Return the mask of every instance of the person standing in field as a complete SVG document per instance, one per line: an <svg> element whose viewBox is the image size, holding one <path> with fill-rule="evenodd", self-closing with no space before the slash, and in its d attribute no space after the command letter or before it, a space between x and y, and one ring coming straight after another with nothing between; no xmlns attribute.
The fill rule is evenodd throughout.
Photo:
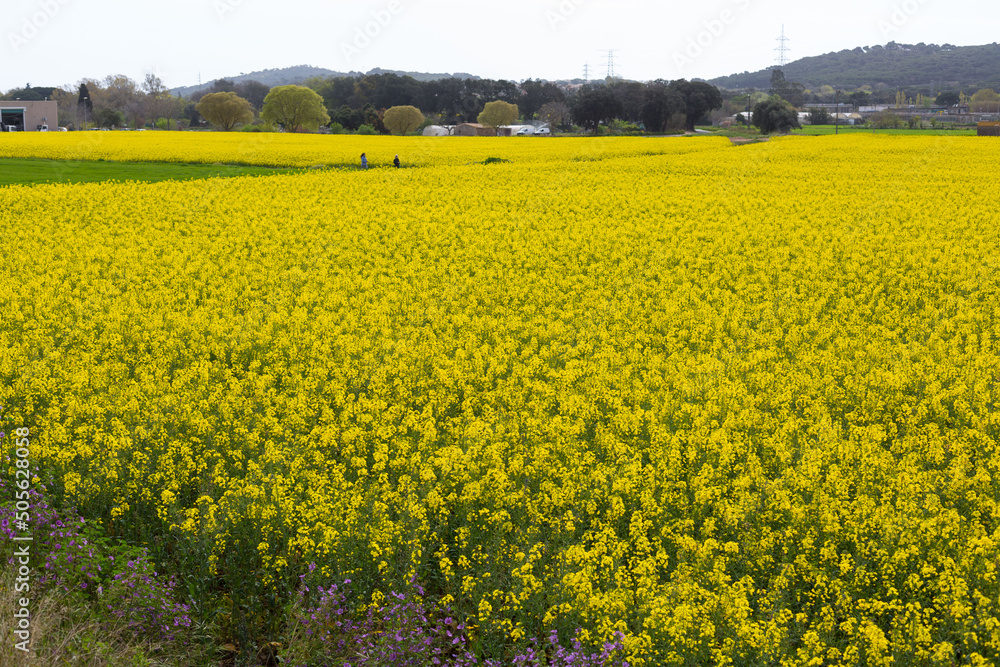
<svg viewBox="0 0 1000 667"><path fill-rule="evenodd" d="M368 164L366 154L362 152L361 157L361 167L364 171L368 168Z"/></svg>
<svg viewBox="0 0 1000 667"><path fill-rule="evenodd" d="M395 167L396 168L400 168L400 160L398 154L396 154L393 163Z"/></svg>

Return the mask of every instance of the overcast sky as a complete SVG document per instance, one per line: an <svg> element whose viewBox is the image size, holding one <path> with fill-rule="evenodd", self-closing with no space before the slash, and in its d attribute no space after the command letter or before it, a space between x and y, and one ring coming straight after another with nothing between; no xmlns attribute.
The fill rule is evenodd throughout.
<svg viewBox="0 0 1000 667"><path fill-rule="evenodd" d="M138 3L133 0L3 0L0 91L31 84L61 86L121 73L139 81L153 71L171 88L265 69L307 64L339 71L365 71L375 68L430 72L467 72L484 77L519 81L528 78L564 79L582 76L587 63L593 79L608 74L607 50L614 49L614 74L631 79L709 78L776 65L778 40L784 26L789 60L886 42L973 45L993 43L1000 33L1000 5L994 0L836 0L828 3L805 0L705 0L698 2L667 2L647 0L508 0L502 3L429 0L183 0Z"/></svg>

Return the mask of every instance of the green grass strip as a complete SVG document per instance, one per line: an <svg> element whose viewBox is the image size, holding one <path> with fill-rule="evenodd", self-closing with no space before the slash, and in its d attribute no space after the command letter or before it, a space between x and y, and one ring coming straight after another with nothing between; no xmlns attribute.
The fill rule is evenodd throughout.
<svg viewBox="0 0 1000 667"><path fill-rule="evenodd" d="M111 180L153 182L168 180L184 180L251 175L263 175L301 171L297 169L212 164L187 164L144 162L68 161L41 159L3 158L0 162L0 186L48 183L77 183L111 181Z"/></svg>

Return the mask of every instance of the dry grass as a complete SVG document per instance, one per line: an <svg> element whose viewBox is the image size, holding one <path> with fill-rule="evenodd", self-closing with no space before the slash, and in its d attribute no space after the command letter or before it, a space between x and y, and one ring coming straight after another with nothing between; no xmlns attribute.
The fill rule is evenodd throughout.
<svg viewBox="0 0 1000 667"><path fill-rule="evenodd" d="M7 667L121 667L187 666L207 663L191 654L166 653L166 647L146 642L137 643L133 634L122 624L116 624L91 609L81 606L80 600L62 592L48 591L41 594L19 593L14 590L14 575L5 564L0 579L0 644L0 665ZM20 640L14 634L19 622L13 615L19 607L18 599L26 596L30 598L30 638L29 651L25 652L15 647Z"/></svg>

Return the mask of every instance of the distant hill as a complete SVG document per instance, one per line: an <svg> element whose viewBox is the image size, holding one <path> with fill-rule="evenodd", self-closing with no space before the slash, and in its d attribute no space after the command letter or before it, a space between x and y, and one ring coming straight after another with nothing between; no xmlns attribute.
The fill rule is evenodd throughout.
<svg viewBox="0 0 1000 667"><path fill-rule="evenodd" d="M982 88L1000 89L1000 44L960 47L947 44L943 45L925 44L908 45L891 42L884 46L862 47L797 60L782 67L786 80L802 83L808 89L815 90L825 85L844 90L853 90L867 85L875 89L891 89L922 90L934 94L945 91L963 91L970 94ZM731 90L748 88L765 89L770 85L771 69L753 71L709 80L713 85Z"/></svg>
<svg viewBox="0 0 1000 667"><path fill-rule="evenodd" d="M395 74L399 76L409 76L418 81L422 82L453 78L460 79L468 79L479 80L481 77L467 73L426 73L395 70L390 70L379 68L375 68L365 73L370 75L383 74Z"/></svg>
<svg viewBox="0 0 1000 667"><path fill-rule="evenodd" d="M235 76L220 77L238 83L249 80L255 80L270 87L294 84L300 84L312 77L317 76L323 77L330 76L346 76L347 74L323 68L304 65L291 67L263 70ZM199 85L174 88L171 92L176 95L187 97L200 90L210 88L214 79Z"/></svg>
<svg viewBox="0 0 1000 667"><path fill-rule="evenodd" d="M429 81L449 78L470 79L479 79L480 77L465 73L429 73L409 72L376 68L366 72L340 72L314 66L302 65L292 67L264 70L222 78L238 83L249 80L255 80L270 87L295 84L300 85L312 77L320 77L363 76L367 74L396 74L400 76L410 76L419 81ZM176 95L187 97L200 90L210 88L214 80L198 85L174 88L171 92Z"/></svg>

